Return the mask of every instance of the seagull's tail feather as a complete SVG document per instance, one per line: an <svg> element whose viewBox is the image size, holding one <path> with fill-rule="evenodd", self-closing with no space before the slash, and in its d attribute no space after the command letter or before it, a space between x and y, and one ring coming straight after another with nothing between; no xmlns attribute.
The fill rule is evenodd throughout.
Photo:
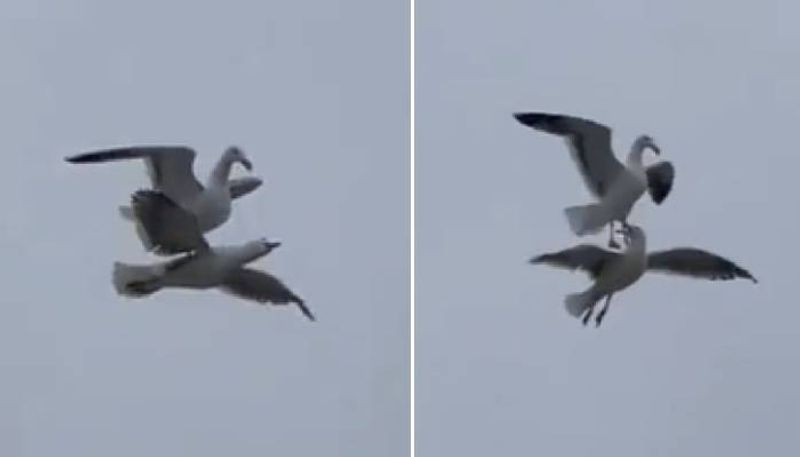
<svg viewBox="0 0 800 457"><path fill-rule="evenodd" d="M589 308L596 303L597 299L591 290L580 293L576 293L567 295L564 302L567 312L574 317L579 317Z"/></svg>
<svg viewBox="0 0 800 457"><path fill-rule="evenodd" d="M147 296L159 290L162 286L159 271L152 266L143 266L126 264L119 262L115 262L113 269L113 284L118 294L135 298Z"/></svg>
<svg viewBox="0 0 800 457"><path fill-rule="evenodd" d="M592 233L598 233L604 226L610 222L610 218L607 212L603 206L599 204L591 204L587 205L567 207L564 211L571 229L576 235L581 236Z"/></svg>

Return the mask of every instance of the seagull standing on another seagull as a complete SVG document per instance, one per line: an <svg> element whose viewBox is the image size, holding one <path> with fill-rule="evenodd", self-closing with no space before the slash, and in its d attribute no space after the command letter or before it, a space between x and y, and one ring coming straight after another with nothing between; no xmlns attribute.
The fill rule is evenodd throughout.
<svg viewBox="0 0 800 457"><path fill-rule="evenodd" d="M534 129L561 136L565 139L586 186L600 202L593 204L569 207L565 211L571 230L579 236L600 231L605 225L609 224L609 247L619 247L614 238L613 222L618 221L625 225L634 204L647 190L656 204L661 204L671 191L675 172L671 163L663 162L647 167L643 166L643 152L649 148L660 156L660 150L651 137L644 134L635 140L624 165L617 160L612 151L611 128L593 121L564 115L541 113L516 113L515 117L519 122Z"/></svg>
<svg viewBox="0 0 800 457"><path fill-rule="evenodd" d="M725 280L743 278L758 282L749 272L723 257L696 248L679 248L647 254L645 232L639 227L628 223L622 230L627 246L626 250L621 253L610 251L591 245L581 245L558 252L537 256L529 261L534 264L542 263L572 270L579 269L587 272L594 282L585 292L568 295L565 300L566 309L572 316L579 317L585 313L583 320L584 325L589 321L598 302L605 298L604 306L595 319L596 325L599 326L609 307L613 295L637 282L646 271L660 272L712 280Z"/></svg>

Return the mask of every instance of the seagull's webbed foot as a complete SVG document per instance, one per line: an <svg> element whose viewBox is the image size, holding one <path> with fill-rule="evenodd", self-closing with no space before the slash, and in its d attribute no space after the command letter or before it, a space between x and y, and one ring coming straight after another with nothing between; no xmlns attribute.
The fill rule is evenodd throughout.
<svg viewBox="0 0 800 457"><path fill-rule="evenodd" d="M595 319L596 328L597 326L598 328L601 323L609 308L611 298L613 295L613 293L607 296L605 303L603 307L598 314Z"/></svg>

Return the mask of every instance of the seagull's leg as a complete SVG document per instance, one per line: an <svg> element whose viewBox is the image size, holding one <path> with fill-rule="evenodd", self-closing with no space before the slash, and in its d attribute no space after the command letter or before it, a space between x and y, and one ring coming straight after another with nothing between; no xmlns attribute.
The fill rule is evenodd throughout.
<svg viewBox="0 0 800 457"><path fill-rule="evenodd" d="M592 304L591 306L587 308L586 312L582 320L584 326L587 325L587 324L591 317L592 316L595 304Z"/></svg>
<svg viewBox="0 0 800 457"><path fill-rule="evenodd" d="M609 224L609 239L608 246L613 249L619 249L620 245L615 241L614 236L614 221L612 220Z"/></svg>
<svg viewBox="0 0 800 457"><path fill-rule="evenodd" d="M612 293L608 295L607 294L606 300L604 306L601 310L596 317L595 321L596 323L596 327L598 327L601 323L609 308L611 297L612 299L613 293Z"/></svg>

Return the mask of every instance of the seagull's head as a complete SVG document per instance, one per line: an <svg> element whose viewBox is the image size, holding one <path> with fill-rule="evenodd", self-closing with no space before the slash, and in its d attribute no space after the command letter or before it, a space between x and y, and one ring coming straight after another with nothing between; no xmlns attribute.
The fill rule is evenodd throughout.
<svg viewBox="0 0 800 457"><path fill-rule="evenodd" d="M253 261L268 254L273 250L281 245L281 243L267 240L266 238L262 238L247 243L239 248L242 256L243 263L248 263Z"/></svg>
<svg viewBox="0 0 800 457"><path fill-rule="evenodd" d="M660 155L661 152L659 147L651 136L647 135L641 135L635 140L633 149L636 150L643 151L646 149L651 149L656 155Z"/></svg>
<svg viewBox="0 0 800 457"><path fill-rule="evenodd" d="M270 252L276 248L281 246L282 243L278 241L269 241L269 240L265 238L261 238L259 241L265 251L265 254Z"/></svg>
<svg viewBox="0 0 800 457"><path fill-rule="evenodd" d="M252 171L252 164L243 151L239 147L235 146L231 146L226 149L225 155L229 161L234 162L238 162L242 164L248 171Z"/></svg>

